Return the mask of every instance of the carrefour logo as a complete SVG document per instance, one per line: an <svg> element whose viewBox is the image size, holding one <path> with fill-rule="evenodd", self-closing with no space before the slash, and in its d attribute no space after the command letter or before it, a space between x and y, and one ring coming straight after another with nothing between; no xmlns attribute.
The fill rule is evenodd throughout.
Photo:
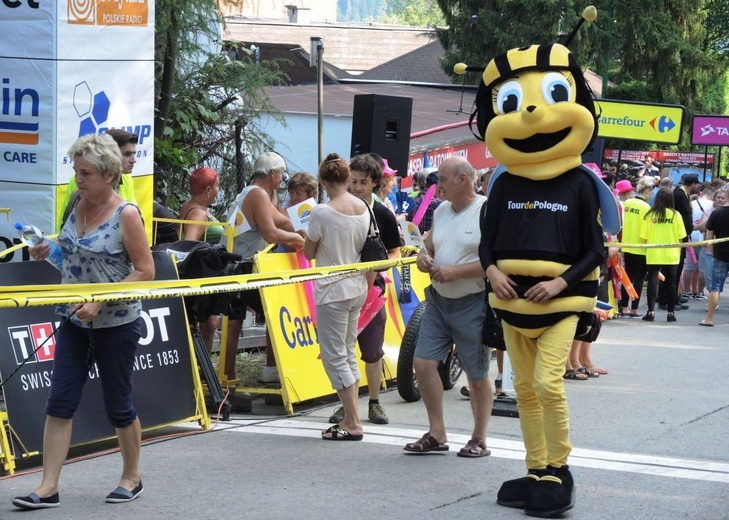
<svg viewBox="0 0 729 520"><path fill-rule="evenodd" d="M12 83L10 78L2 77L2 87L0 94L0 143L27 145L37 145L39 141L39 115L40 97L37 90L16 85Z"/></svg>
<svg viewBox="0 0 729 520"><path fill-rule="evenodd" d="M669 132L674 129L676 125L674 121L668 116L663 115L652 119L649 123L651 127L661 133Z"/></svg>
<svg viewBox="0 0 729 520"><path fill-rule="evenodd" d="M73 100L73 106L80 120L79 133L79 137L91 133L103 133L110 128L119 128L138 135L140 145L144 144L144 140L152 135L152 125L120 125L112 127L106 124L109 114L111 106L111 101L104 90L94 93L85 80L74 87Z"/></svg>

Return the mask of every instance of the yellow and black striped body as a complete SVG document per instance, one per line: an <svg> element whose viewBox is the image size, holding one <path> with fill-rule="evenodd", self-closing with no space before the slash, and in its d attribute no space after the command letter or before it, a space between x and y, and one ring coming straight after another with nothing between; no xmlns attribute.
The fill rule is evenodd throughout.
<svg viewBox="0 0 729 520"><path fill-rule="evenodd" d="M551 326L568 316L583 312L592 312L595 308L597 289L599 281L599 268L596 268L573 289L562 293L545 303L534 303L524 299L524 291L542 281L550 280L564 273L570 266L563 263L537 260L503 259L497 262L497 267L518 284L515 289L520 298L512 300L500 300L492 292L489 296L489 302L502 320L519 329L538 329Z"/></svg>
<svg viewBox="0 0 729 520"><path fill-rule="evenodd" d="M567 316L594 310L599 282L599 270L597 264L589 266L590 272L581 280L547 302L536 303L525 300L524 293L539 282L550 280L563 275L573 264L594 250L598 258L602 257L603 249L597 193L592 181L579 170L572 170L555 179L535 181L507 173L500 175L494 184L488 201L482 239L489 244L497 267L517 284L515 288L519 298L511 300L500 300L492 293L488 302L505 322L520 329L537 329L553 325Z"/></svg>

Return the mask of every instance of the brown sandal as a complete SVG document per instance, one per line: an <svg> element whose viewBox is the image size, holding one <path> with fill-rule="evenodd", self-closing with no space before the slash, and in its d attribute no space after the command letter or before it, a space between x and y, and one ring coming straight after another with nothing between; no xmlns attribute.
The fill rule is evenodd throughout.
<svg viewBox="0 0 729 520"><path fill-rule="evenodd" d="M598 378L601 376L600 375L597 371L585 366L584 366L577 369L576 368L577 372L584 374L588 376L588 378Z"/></svg>
<svg viewBox="0 0 729 520"><path fill-rule="evenodd" d="M460 457L475 458L488 456L492 453L487 448L486 444L480 439L472 438L456 455Z"/></svg>
<svg viewBox="0 0 729 520"><path fill-rule="evenodd" d="M448 444L440 444L428 431L417 441L405 445L404 450L409 452L416 453L441 452L450 450Z"/></svg>
<svg viewBox="0 0 729 520"><path fill-rule="evenodd" d="M569 369L564 374L563 378L569 380L588 380L588 375L576 369Z"/></svg>

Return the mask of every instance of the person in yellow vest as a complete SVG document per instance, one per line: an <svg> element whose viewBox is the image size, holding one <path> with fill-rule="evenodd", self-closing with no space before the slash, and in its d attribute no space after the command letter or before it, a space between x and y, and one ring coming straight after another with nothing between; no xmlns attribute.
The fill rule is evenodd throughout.
<svg viewBox="0 0 729 520"><path fill-rule="evenodd" d="M122 172L120 182L116 190L122 198L137 205L135 195L133 178L131 174L136 162L136 148L139 139L138 135L121 129L110 129L106 133L110 135L115 141L119 147L122 155ZM72 176L68 184L64 200L62 206L64 208L62 213L63 217L58 224L58 230L65 221L80 197L76 185L75 176Z"/></svg>
<svg viewBox="0 0 729 520"><path fill-rule="evenodd" d="M622 242L626 244L637 244L643 242L640 235L644 215L651 209L647 201L651 196L654 184L645 180L640 180L637 186L635 196L627 199L624 203L623 219ZM646 273L646 250L641 248L622 248L625 271L634 287L638 297L631 302L627 291L623 287L620 305L622 315L633 318L641 317L638 311L639 302L643 287Z"/></svg>
<svg viewBox="0 0 729 520"><path fill-rule="evenodd" d="M667 301L667 322L676 322L674 313L677 297L677 272L681 256L680 247L674 248L650 248L646 250L646 260L648 275L648 287L647 291L648 311L642 319L651 322L655 321L654 311L657 295L659 271L663 273L665 277ZM647 244L677 244L687 236L686 230L680 214L674 208L674 197L672 191L662 188L657 192L652 207L644 216L641 229L640 236Z"/></svg>

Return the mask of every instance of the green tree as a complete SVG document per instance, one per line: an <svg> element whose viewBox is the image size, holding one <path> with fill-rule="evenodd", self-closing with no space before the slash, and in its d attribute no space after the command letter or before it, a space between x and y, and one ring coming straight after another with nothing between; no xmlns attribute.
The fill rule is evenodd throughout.
<svg viewBox="0 0 729 520"><path fill-rule="evenodd" d="M567 34L578 20L584 5L572 0L437 0L445 21L445 26L436 29L436 34L445 49L445 55L442 63L443 69L446 73L453 75L453 66L460 61L473 66L484 66L494 57L509 49L526 45L555 42L559 36ZM589 40L584 37L584 28L570 45L579 62L588 51ZM472 74L474 84L479 80L478 75Z"/></svg>
<svg viewBox="0 0 729 520"><path fill-rule="evenodd" d="M719 30L728 28L723 20L727 20L725 0L678 2L670 0L613 0L611 7L613 14L611 30L612 38L603 48L602 52L609 48L617 69L611 73L611 79L621 86L617 89L609 89L605 96L610 98L683 105L687 109L686 120L699 113L719 114L725 111L726 79L724 73L726 61L722 47L726 43ZM679 147L686 150L690 147L690 132L684 132L683 140ZM715 17L712 10L722 7L724 12ZM634 12L643 12L645 16L635 16Z"/></svg>
<svg viewBox="0 0 729 520"><path fill-rule="evenodd" d="M250 50L229 46L221 53L222 20L218 13L216 0L156 0L156 19L155 124L155 189L157 197L174 210L189 197L188 172L195 167L210 166L220 172L221 186L218 214L222 212L238 191L238 172L236 167L235 128L236 121L246 121L245 147L252 156L273 145L270 138L255 125L261 113L266 113L278 120L282 119L265 94L264 87L285 81L276 62L257 63L252 59Z"/></svg>
<svg viewBox="0 0 729 520"><path fill-rule="evenodd" d="M729 0L605 0L600 6L597 20L582 27L570 47L579 63L608 77L620 86L602 93L604 97L670 104L680 104L686 107L688 117L697 113L722 114L726 107L726 55L729 48ZM532 44L560 41L578 21L586 3L571 0L437 0L445 19L445 26L435 31L446 51L442 66L451 75L453 65L460 61L476 66L485 66L491 58L511 48ZM682 147L688 146L689 133L685 132ZM478 75L471 74L473 83L478 81Z"/></svg>
<svg viewBox="0 0 729 520"><path fill-rule="evenodd" d="M708 14L706 21L706 29L707 33L706 44L706 50L715 53L722 55L729 53L729 0L706 0L706 10Z"/></svg>
<svg viewBox="0 0 729 520"><path fill-rule="evenodd" d="M436 27L444 25L444 19L436 0L392 0L389 4L389 14L377 20L380 23L415 26L418 27Z"/></svg>

